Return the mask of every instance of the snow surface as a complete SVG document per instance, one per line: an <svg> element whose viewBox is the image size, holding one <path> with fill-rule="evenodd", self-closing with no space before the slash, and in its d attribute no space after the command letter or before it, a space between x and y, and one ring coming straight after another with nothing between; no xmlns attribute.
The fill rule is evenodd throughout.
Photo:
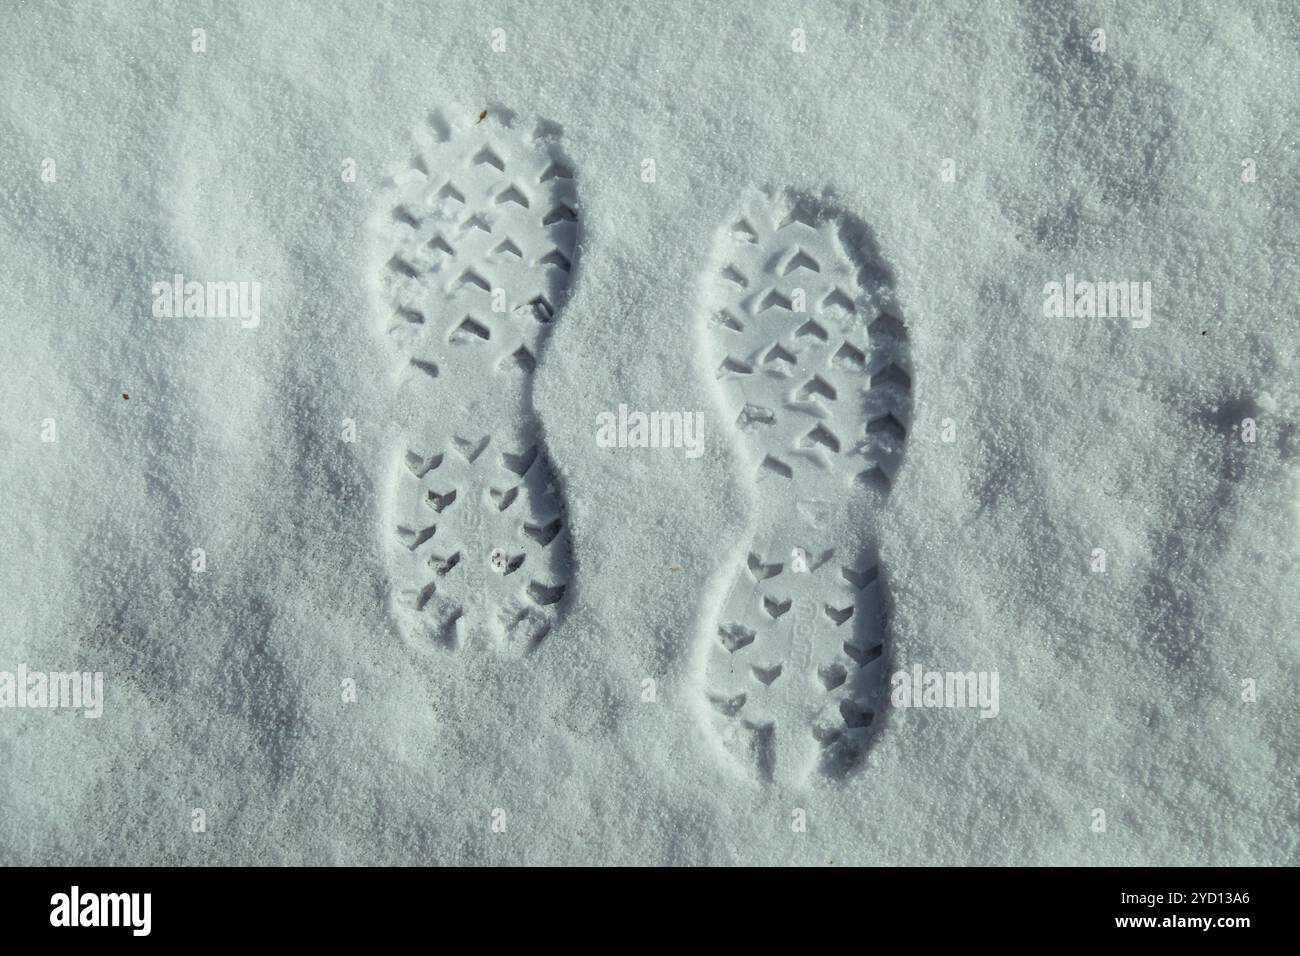
<svg viewBox="0 0 1300 956"><path fill-rule="evenodd" d="M105 715L0 709L0 863L1296 863L1300 428L1296 149L1297 13L1293 3L589 3L370 3L8 4L0 16L0 331L0 517L0 666L105 672ZM900 666L1000 672L1000 715L984 721L968 710L895 710L858 773L801 787L755 784L722 757L705 724L697 663L719 585L761 507L722 421L700 331L701 273L745 191L763 185L822 194L870 225L892 270L911 336L915 409L906 462L877 525L893 597L890 653ZM536 369L537 412L568 500L575 566L567 616L532 655L411 651L390 614L381 511L399 414L366 230L386 168L407 158L412 128L450 104L508 109L558 124L577 173L582 229L572 293ZM595 447L596 415L619 406L704 411L706 454ZM153 318L151 285L174 275L261 282L261 322ZM1151 282L1153 322L1043 318L1043 285L1066 276ZM1092 549L1107 550L1106 573L1089 571ZM191 52L193 28L207 30L207 52Z"/></svg>

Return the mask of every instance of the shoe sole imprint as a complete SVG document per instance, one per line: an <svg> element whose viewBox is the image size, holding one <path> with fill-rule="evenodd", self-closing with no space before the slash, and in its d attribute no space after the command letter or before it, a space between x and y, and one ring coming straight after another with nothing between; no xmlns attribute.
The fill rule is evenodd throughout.
<svg viewBox="0 0 1300 956"><path fill-rule="evenodd" d="M857 764L871 741L884 698L885 592L875 551L875 522L901 461L911 416L911 379L906 332L894 300L891 280L865 224L825 201L800 193L771 191L753 196L719 237L704 291L707 334L727 422L734 421L761 505L757 531L715 617L705 674L711 722L729 751L762 779L802 784L816 770L837 777Z"/></svg>
<svg viewBox="0 0 1300 956"><path fill-rule="evenodd" d="M560 150L558 128L541 122L530 135L520 130L508 110L435 116L417 134L411 162L386 179L382 204L374 223L379 253L378 286L388 334L402 352L401 392L404 441L387 513L393 606L407 640L418 646L488 644L508 653L530 651L549 633L561 614L571 566L565 506L547 462L532 402L532 375L550 328L566 300L576 255L578 209L572 166Z"/></svg>

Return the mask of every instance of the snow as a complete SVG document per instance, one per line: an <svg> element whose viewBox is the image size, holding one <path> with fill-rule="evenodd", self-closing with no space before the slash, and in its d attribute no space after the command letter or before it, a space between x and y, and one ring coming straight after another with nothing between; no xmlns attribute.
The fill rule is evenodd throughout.
<svg viewBox="0 0 1300 956"><path fill-rule="evenodd" d="M395 6L207 3L188 11L130 3L13 9L0 36L1 330L0 669L103 671L104 716L0 708L0 861L15 863L894 863L1271 864L1296 862L1300 400L1294 113L1296 11L1284 4L1026 4L957 12L945 4L594 4L555 1ZM1000 673L998 717L957 709L891 711L860 768L843 778L764 783L743 772L711 736L701 659L747 534L775 504L757 491L721 411L703 334L703 274L748 190L765 186L821 196L869 226L890 269L910 336L913 410L905 461L874 525L892 596L888 651L897 667ZM412 648L390 609L384 508L403 409L374 280L371 222L387 174L434 111L479 108L557 124L576 173L582 225L572 287L535 371L535 411L567 501L574 567L564 618L531 655ZM1067 276L1152 283L1153 321L1043 317L1043 286ZM597 416L620 407L703 412L705 453L596 446ZM153 317L151 287L179 273L203 281L259 281L261 320Z"/></svg>

